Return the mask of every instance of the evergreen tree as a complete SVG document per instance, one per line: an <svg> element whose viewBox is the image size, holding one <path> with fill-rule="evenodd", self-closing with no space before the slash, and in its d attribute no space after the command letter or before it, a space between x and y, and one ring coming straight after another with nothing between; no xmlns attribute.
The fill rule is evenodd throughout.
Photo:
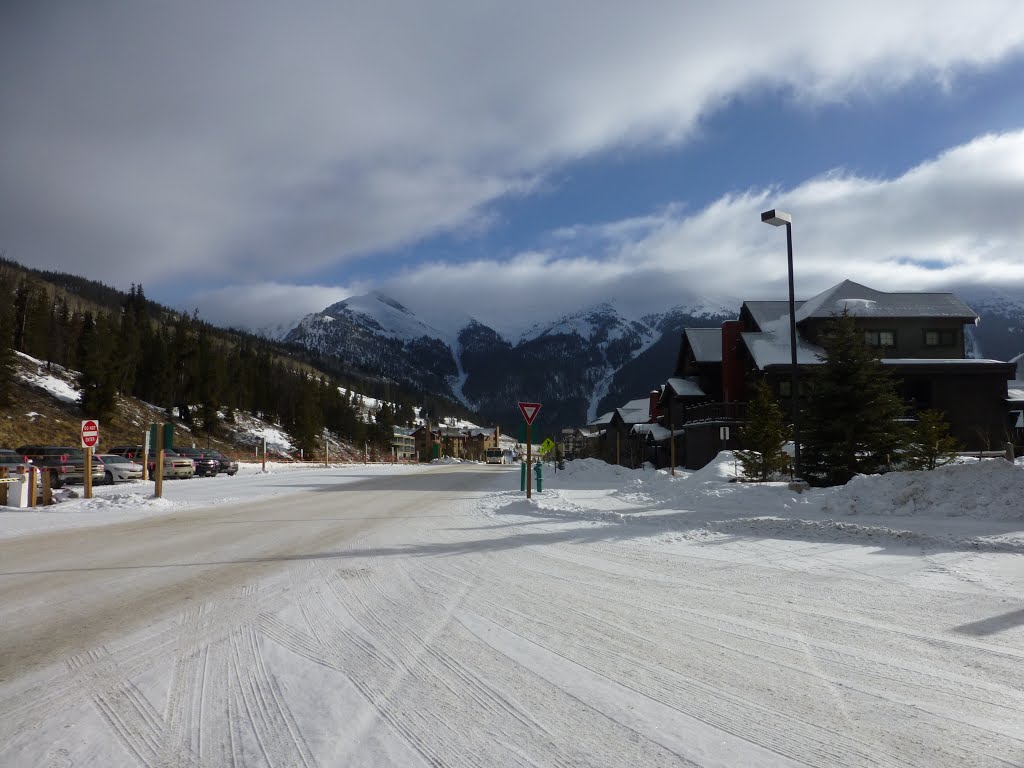
<svg viewBox="0 0 1024 768"><path fill-rule="evenodd" d="M86 416L103 420L109 419L115 413L116 399L116 387L114 371L114 343L115 337L111 321L105 316L94 318L91 313L86 313L78 346L78 384L81 391L81 409Z"/></svg>
<svg viewBox="0 0 1024 768"><path fill-rule="evenodd" d="M748 406L747 423L740 429L740 439L745 449L735 452L747 478L767 481L775 474L786 472L789 467L789 457L782 448L788 437L788 431L783 421L782 412L769 386L763 381L758 381L755 386L754 397Z"/></svg>
<svg viewBox="0 0 1024 768"><path fill-rule="evenodd" d="M950 427L941 412L934 410L925 410L917 413L917 422L912 429L912 437L907 453L907 463L910 468L932 470L949 462L956 458L956 452L960 450L960 444L949 432Z"/></svg>
<svg viewBox="0 0 1024 768"><path fill-rule="evenodd" d="M802 469L808 480L821 485L845 485L854 475L877 473L887 468L909 442L908 430L900 420L905 410L892 378L867 345L853 318L845 313L826 322L819 341L825 352L821 365L815 366L808 377L809 390L803 417Z"/></svg>
<svg viewBox="0 0 1024 768"><path fill-rule="evenodd" d="M10 406L13 401L13 389L15 377L15 359L13 343L14 331L14 314L12 310L12 295L6 288L0 287L0 409Z"/></svg>

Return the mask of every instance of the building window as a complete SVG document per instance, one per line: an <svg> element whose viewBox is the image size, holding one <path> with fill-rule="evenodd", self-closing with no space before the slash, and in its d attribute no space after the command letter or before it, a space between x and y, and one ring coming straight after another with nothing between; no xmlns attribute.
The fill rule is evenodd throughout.
<svg viewBox="0 0 1024 768"><path fill-rule="evenodd" d="M869 346L878 347L895 347L896 332L892 330L869 330L865 332L865 341Z"/></svg>
<svg viewBox="0 0 1024 768"><path fill-rule="evenodd" d="M956 345L956 333L952 330L924 330L924 345L930 347L950 347Z"/></svg>
<svg viewBox="0 0 1024 768"><path fill-rule="evenodd" d="M783 398L789 398L792 392L791 379L779 380L779 396ZM800 381L798 385L800 396L803 397L805 393L804 381Z"/></svg>

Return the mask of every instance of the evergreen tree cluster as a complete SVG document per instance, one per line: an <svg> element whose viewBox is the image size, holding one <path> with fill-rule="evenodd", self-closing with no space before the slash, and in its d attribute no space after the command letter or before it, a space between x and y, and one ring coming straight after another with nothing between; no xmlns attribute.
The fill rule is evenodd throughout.
<svg viewBox="0 0 1024 768"><path fill-rule="evenodd" d="M107 289L119 298L116 308L83 309L58 286L24 273L19 279L0 281L0 407L11 405L15 350L54 365L78 371L82 413L107 421L117 418L117 396L132 396L165 409L199 432L216 435L223 421L233 422L237 411L249 412L285 427L307 454L322 449L324 429L356 444L367 442L387 451L395 425L412 424L413 406L404 399L395 406L380 405L369 424L362 420L360 399L348 381L345 395L336 381L285 355L268 342L255 336L218 330L193 315L173 313L147 300L141 285L133 285L127 295Z"/></svg>

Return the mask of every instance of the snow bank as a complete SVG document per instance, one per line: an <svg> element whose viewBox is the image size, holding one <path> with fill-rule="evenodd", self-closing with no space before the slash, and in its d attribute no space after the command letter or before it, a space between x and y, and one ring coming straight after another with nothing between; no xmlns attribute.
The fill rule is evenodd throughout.
<svg viewBox="0 0 1024 768"><path fill-rule="evenodd" d="M823 511L839 515L881 515L945 517L965 517L1011 521L1024 520L1024 467L999 459L965 464L948 465L929 472L895 472L879 476L856 476L845 486L833 490L833 495L824 502Z"/></svg>

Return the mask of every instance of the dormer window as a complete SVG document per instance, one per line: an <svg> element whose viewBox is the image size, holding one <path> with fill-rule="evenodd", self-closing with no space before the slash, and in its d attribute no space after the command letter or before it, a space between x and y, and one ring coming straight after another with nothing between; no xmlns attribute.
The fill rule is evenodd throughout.
<svg viewBox="0 0 1024 768"><path fill-rule="evenodd" d="M924 330L924 345L930 347L950 347L956 345L956 333L952 330Z"/></svg>
<svg viewBox="0 0 1024 768"><path fill-rule="evenodd" d="M864 335L866 344L873 347L881 347L886 348L891 347L895 347L896 332L893 330L867 330Z"/></svg>

